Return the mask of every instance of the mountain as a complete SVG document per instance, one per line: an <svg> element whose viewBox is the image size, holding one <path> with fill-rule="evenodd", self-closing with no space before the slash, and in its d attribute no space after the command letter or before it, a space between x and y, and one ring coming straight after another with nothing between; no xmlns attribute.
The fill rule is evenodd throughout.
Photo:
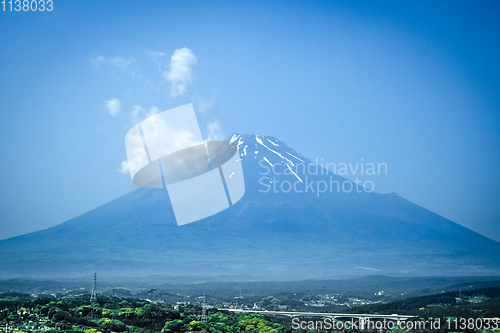
<svg viewBox="0 0 500 333"><path fill-rule="evenodd" d="M205 219L178 227L165 189L138 189L104 205L52 228L0 241L0 278L21 277L72 277L88 275L94 271L101 275L143 276L153 274L175 277L186 276L200 278L274 280L292 280L377 274L408 276L446 275L451 276L478 275L494 275L500 273L500 243L483 236L408 201L396 194L380 194L359 188L341 176L323 171L315 172L315 164L273 137L235 133L230 140L238 145L244 172L246 192L242 199L228 209ZM346 191L336 191L337 183L345 186ZM328 187L326 193L317 193L318 183L321 189ZM300 193L288 189L294 186ZM354 185L353 190L348 193L350 185Z"/></svg>

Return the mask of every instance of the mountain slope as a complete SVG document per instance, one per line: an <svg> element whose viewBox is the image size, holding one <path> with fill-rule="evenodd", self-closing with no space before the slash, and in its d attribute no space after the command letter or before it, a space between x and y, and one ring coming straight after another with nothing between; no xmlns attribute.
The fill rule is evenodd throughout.
<svg viewBox="0 0 500 333"><path fill-rule="evenodd" d="M132 275L163 274L177 276L219 277L224 276L264 279L298 279L358 275L367 273L409 275L487 275L500 273L500 243L491 240L393 194L387 195L352 191L348 193L333 191L319 194L305 189L306 183L333 182L343 183L347 180L335 174L312 174L295 168L300 164L313 168L314 164L275 138L236 133L230 139L238 145L244 171L246 193L240 201L225 211L200 221L180 227L176 223L166 190L141 188L80 216L52 228L0 241L0 277L35 276L80 276L95 271L105 275ZM287 191L287 181L304 192ZM284 191L276 191L285 182Z"/></svg>

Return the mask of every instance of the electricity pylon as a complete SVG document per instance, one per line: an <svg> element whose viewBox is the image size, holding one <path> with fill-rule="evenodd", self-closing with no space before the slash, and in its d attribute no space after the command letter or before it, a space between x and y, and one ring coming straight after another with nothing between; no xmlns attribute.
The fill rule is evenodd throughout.
<svg viewBox="0 0 500 333"><path fill-rule="evenodd" d="M90 302L92 303L97 301L97 297L96 284L97 282L96 273L94 273L93 283L92 294L91 292Z"/></svg>

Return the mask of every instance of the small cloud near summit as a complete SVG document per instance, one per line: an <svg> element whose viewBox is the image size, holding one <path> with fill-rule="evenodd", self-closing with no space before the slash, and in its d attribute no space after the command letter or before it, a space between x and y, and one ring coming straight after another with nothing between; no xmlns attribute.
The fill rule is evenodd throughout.
<svg viewBox="0 0 500 333"><path fill-rule="evenodd" d="M121 166L120 167L117 171L118 172L124 175L130 174L129 173L129 166L127 160L125 160L121 162Z"/></svg>
<svg viewBox="0 0 500 333"><path fill-rule="evenodd" d="M105 101L105 105L108 110L108 111L111 116L115 116L120 112L121 108L121 104L119 100L115 98Z"/></svg>
<svg viewBox="0 0 500 333"><path fill-rule="evenodd" d="M208 136L207 140L210 141L220 141L224 140L222 133L221 127L217 120L214 120L207 125Z"/></svg>
<svg viewBox="0 0 500 333"><path fill-rule="evenodd" d="M190 49L184 47L180 49L176 49L171 57L171 61L170 63L169 70L163 73L165 79L171 83L171 89L170 94L173 98L183 94L187 91L187 85L193 81L194 77L192 68L197 62L197 58L194 54Z"/></svg>

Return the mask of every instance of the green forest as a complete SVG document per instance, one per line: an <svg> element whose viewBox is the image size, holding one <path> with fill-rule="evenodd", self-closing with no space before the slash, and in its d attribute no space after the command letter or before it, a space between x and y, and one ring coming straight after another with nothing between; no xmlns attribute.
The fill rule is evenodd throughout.
<svg viewBox="0 0 500 333"><path fill-rule="evenodd" d="M44 295L33 297L28 294L10 292L0 294L0 333L33 333L38 332L59 333L63 332L74 333L107 333L118 332L141 333L195 333L288 333L292 332L291 319L283 317L265 316L258 314L241 314L210 308L203 309L199 304L186 303L170 304L163 301L155 301L131 297L121 297L99 294L94 302L90 302L90 295L67 295L59 297ZM424 330L420 332L452 332L457 330L446 329L445 321L457 318L498 318L500 309L500 287L493 287L459 293L453 292L430 295L391 302L385 302L358 307L350 308L347 313L368 313L379 314L402 313L416 315L415 320L440 320L443 328L436 330ZM460 332L500 333L500 329L465 329ZM281 300L267 295L263 300L272 299L269 307L274 301L279 305ZM348 332L365 332L374 333L378 330L365 330L349 329ZM308 329L301 332L314 333L325 332L317 329ZM393 333L408 333L397 327L389 331ZM302 318L302 320L310 320L313 318Z"/></svg>
<svg viewBox="0 0 500 333"><path fill-rule="evenodd" d="M159 303L155 303L135 298L122 298L98 295L96 302L90 303L89 295L77 296L65 296L59 299L43 297L33 298L28 295L12 293L9 295L3 294L0 303L0 332L35 332L39 331L54 332L72 332L101 333L118 332L145 333L160 332L164 333L177 332L203 332L222 333L245 332L276 333L284 331L284 327L277 323L272 323L259 315L237 315L229 313L224 313L209 309L203 321L201 317L202 309L199 305L184 304L174 305Z"/></svg>

